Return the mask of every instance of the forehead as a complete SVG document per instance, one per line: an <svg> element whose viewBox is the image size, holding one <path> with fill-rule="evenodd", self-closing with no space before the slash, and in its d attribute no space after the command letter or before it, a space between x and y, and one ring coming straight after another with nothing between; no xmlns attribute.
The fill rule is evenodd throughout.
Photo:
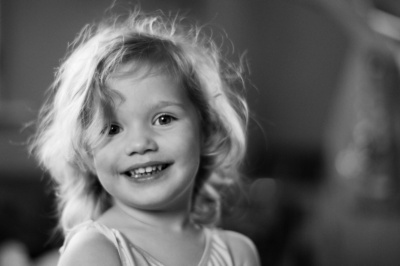
<svg viewBox="0 0 400 266"><path fill-rule="evenodd" d="M116 105L120 105L127 101L134 101L140 106L143 102L150 103L160 101L171 101L182 102L186 104L189 100L186 90L179 78L173 75L162 67L157 66L157 67L145 65L146 66L138 66L138 64L126 64L121 66L111 75L107 81L107 86L114 96L113 100Z"/></svg>

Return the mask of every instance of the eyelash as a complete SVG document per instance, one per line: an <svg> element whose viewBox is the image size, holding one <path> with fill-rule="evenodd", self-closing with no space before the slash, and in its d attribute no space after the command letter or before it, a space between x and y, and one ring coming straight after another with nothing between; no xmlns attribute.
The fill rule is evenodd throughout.
<svg viewBox="0 0 400 266"><path fill-rule="evenodd" d="M161 124L158 125L162 126L168 124L169 124L174 121L176 120L176 118L168 114L164 113L162 114L161 114L158 116L156 118L154 122L154 124L157 124L157 121L161 121L159 120L164 117L164 118L168 118L169 120L169 122L164 124L159 123Z"/></svg>

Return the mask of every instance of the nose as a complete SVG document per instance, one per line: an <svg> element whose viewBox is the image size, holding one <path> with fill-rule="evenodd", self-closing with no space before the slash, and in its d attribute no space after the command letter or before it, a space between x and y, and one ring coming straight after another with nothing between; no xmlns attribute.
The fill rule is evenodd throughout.
<svg viewBox="0 0 400 266"><path fill-rule="evenodd" d="M127 141L125 145L125 151L128 156L131 156L135 154L144 154L148 152L157 151L158 149L158 145L156 141L151 133L144 130L137 129L135 130L130 132L129 136L127 137Z"/></svg>

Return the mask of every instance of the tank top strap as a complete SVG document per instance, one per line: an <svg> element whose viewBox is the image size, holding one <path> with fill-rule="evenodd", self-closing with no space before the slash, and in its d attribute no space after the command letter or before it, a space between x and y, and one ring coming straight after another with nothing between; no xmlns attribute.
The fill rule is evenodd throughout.
<svg viewBox="0 0 400 266"><path fill-rule="evenodd" d="M129 246L126 242L124 238L121 236L117 230L109 228L102 224L96 222L92 220L87 221L77 225L67 232L65 240L63 245L60 249L60 253L63 253L65 249L69 242L75 234L81 231L86 230L94 229L106 237L110 241L112 242L117 249L123 266L131 266L138 265L134 263L134 262L130 252Z"/></svg>
<svg viewBox="0 0 400 266"><path fill-rule="evenodd" d="M202 258L198 266L233 266L233 262L232 255L228 246L221 235L223 231L219 229L204 228L206 235L207 240L205 250Z"/></svg>

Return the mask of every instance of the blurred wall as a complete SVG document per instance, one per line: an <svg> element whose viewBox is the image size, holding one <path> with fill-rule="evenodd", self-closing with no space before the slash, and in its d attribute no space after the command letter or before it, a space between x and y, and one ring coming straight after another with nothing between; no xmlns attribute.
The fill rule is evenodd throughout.
<svg viewBox="0 0 400 266"><path fill-rule="evenodd" d="M281 153L306 152L320 149L323 129L336 84L336 80L346 46L346 40L338 27L323 9L314 9L300 1L288 0L284 1L202 0L193 0L189 1L177 0L166 1L148 0L141 3L143 9L150 11L160 9L166 11L179 9L202 24L206 22L217 29L224 29L234 45L233 59L237 60L242 53L246 52L250 71L250 78L254 86L248 87L248 96L253 114L261 128L252 123L249 161L259 161L260 156L268 156L268 152L281 149ZM67 43L72 41L82 26L103 16L106 9L112 5L112 0L42 0L38 1L20 0L1 0L1 15L2 42L1 53L1 86L0 129L0 138L1 148L7 151L7 158L3 156L0 165L0 171L17 166L33 168L33 164L23 155L23 148L8 145L10 135L19 140L24 137L17 137L19 124L33 118L44 98L44 92L52 81L54 71L67 48ZM135 1L119 0L116 5L123 8L133 6ZM253 174L266 174L260 168ZM9 132L12 126L13 132Z"/></svg>

